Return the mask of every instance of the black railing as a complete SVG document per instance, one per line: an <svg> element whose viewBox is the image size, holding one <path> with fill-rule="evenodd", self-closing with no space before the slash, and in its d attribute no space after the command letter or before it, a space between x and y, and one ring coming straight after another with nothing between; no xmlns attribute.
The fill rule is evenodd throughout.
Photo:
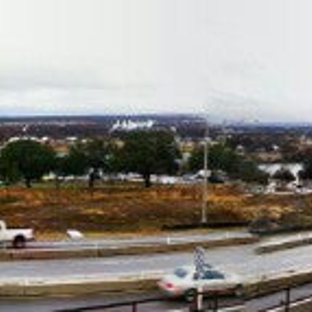
<svg viewBox="0 0 312 312"><path fill-rule="evenodd" d="M234 297L230 298L218 295L211 295L207 296L207 293L202 293L196 292L191 302L185 303L184 308L187 308L191 312L206 312L204 311L215 312L220 311L220 309L233 307L244 306L244 304L251 300L242 297L234 299ZM53 311L56 312L77 312L100 311L109 310L109 309L126 307L128 312L138 312L143 311L139 308L146 304L153 303L168 302L168 297L152 297L154 298L149 298L104 304L105 305L98 305L64 309ZM303 302L309 299L312 299L312 288L311 291L311 295L306 296L293 299L291 297L291 291L299 286L294 286L268 294L270 295L279 293L284 294L283 299L277 304L263 309L259 309L258 312L267 312L279 308L283 308L283 312L289 312L292 304ZM252 300L264 298L269 295L254 296ZM204 296L206 298L201 303L200 296Z"/></svg>
<svg viewBox="0 0 312 312"><path fill-rule="evenodd" d="M312 288L311 290L311 294L303 296L301 296L297 298L291 298L291 291L297 288L294 285L293 287L289 287L279 291L274 292L277 293L284 293L284 297L278 304L262 309L258 310L258 312L268 312L274 310L274 309L283 308L282 312L290 312L291 310L291 306L295 304L299 304L308 301L306 300L311 300L311 306L312 304ZM265 295L261 296L265 298Z"/></svg>
<svg viewBox="0 0 312 312"><path fill-rule="evenodd" d="M131 300L106 304L102 305L87 306L74 308L67 308L59 310L53 312L80 312L99 311L110 310L108 309L127 307L127 312L138 312L141 310L139 308L146 304L153 303L168 302L168 297L155 297L149 298L135 300ZM233 303L227 302L223 302L226 297L218 295L211 295L207 296L207 293L200 293L198 292L194 294L194 297L191 302L185 302L184 308L186 308L191 312L196 312L209 310L210 311L215 312L219 311L220 308L231 307L233 306ZM202 307L199 300L199 296L205 296ZM236 306L237 304L237 298L236 300ZM242 303L241 299L239 303ZM233 301L233 298L230 299Z"/></svg>
<svg viewBox="0 0 312 312"><path fill-rule="evenodd" d="M105 310L114 308L125 307L130 307L132 312L139 312L138 307L141 305L149 303L157 302L161 302L167 300L168 300L168 298L160 297L156 297L154 298L150 298L135 300L131 300L120 302L111 303L102 305L86 306L85 307L73 308L57 310L54 312L85 312L92 311Z"/></svg>

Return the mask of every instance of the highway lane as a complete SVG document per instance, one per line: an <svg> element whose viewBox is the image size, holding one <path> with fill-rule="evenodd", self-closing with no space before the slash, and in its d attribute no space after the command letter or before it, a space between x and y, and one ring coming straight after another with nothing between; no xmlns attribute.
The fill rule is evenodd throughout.
<svg viewBox="0 0 312 312"><path fill-rule="evenodd" d="M88 279L111 278L135 274L144 274L151 271L162 273L167 272L173 268L193 261L193 253L170 253L164 254L133 256L120 256L112 258L57 260L34 261L0 262L0 283L4 282L24 280L47 280L53 281L73 279ZM247 280L251 278L258 278L269 275L274 272L278 272L308 268L312 270L312 246L303 246L298 248L280 251L269 254L258 255L254 253L254 245L235 246L210 249L206 251L208 261L212 264L240 274ZM33 299L0 299L0 310L11 312L50 311L67 307L72 308L81 306L105 304L115 299L110 296L95 295L97 296L78 297ZM278 293L260 299L256 299L246 303L247 311L256 312L261 308L274 305L284 299L285 293ZM173 312L183 311L185 304L178 301L166 301L168 302L144 305L142 312L162 311ZM298 288L291 296L302 296L312 293L312 284ZM128 295L122 295L116 300L129 299ZM110 310L111 312L128 310L116 310Z"/></svg>
<svg viewBox="0 0 312 312"><path fill-rule="evenodd" d="M111 258L95 258L60 260L50 260L38 261L32 260L0 263L0 283L3 282L22 280L33 281L37 279L42 280L53 281L73 279L81 280L88 279L108 279L123 276L129 276L136 274L143 276L149 272L157 272L161 273L166 272L177 266L192 263L193 259L192 253L188 252L182 253L176 252L174 253L132 256L118 256ZM312 270L312 246L305 246L293 249L280 251L270 254L264 254L258 255L254 253L254 246L250 245L237 246L208 249L206 252L208 262L224 269L238 273L246 279L263 277L265 275L269 275L274 272L282 272L307 268Z"/></svg>
<svg viewBox="0 0 312 312"><path fill-rule="evenodd" d="M192 253L170 253L168 254L160 254L133 256L121 256L110 258L95 258L77 259L61 260L27 261L5 262L0 262L0 281L27 279L31 280L37 278L51 280L81 279L104 278L111 278L122 275L143 274L146 272L165 272L177 266L193 262L193 257ZM239 264L245 261L245 259L254 257L251 246L240 246L236 247L222 248L207 250L207 257L212 264L227 263L230 258L234 262Z"/></svg>

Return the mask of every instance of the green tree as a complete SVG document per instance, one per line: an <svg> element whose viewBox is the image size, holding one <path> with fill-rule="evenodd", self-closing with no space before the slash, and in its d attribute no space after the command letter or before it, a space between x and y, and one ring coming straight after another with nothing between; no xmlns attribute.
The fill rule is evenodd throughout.
<svg viewBox="0 0 312 312"><path fill-rule="evenodd" d="M283 167L274 173L273 178L287 184L288 183L295 181L296 178L295 177L292 173L291 171L286 168Z"/></svg>
<svg viewBox="0 0 312 312"><path fill-rule="evenodd" d="M18 170L16 163L12 163L4 159L0 159L0 174L1 178L6 185L8 185L13 184L17 182L21 179L21 175L19 171Z"/></svg>
<svg viewBox="0 0 312 312"><path fill-rule="evenodd" d="M109 140L106 141L98 139L92 139L85 142L78 142L70 147L69 153L65 156L60 158L59 159L58 171L60 175L68 176L70 175L77 176L81 175L88 174L89 179L88 183L90 188L93 188L95 181L99 178L100 170L107 172L111 170L112 145Z"/></svg>
<svg viewBox="0 0 312 312"><path fill-rule="evenodd" d="M93 188L95 182L100 176L100 171L107 172L111 171L111 163L110 163L112 155L112 143L108 140L97 139L93 139L86 142L83 147L83 152L86 158L88 169L89 167L89 188Z"/></svg>
<svg viewBox="0 0 312 312"><path fill-rule="evenodd" d="M214 173L220 170L224 172L231 178L236 179L240 179L246 182L255 182L263 184L267 183L268 176L257 167L256 163L248 159L244 156L240 155L235 151L229 147L222 144L217 144L209 147L208 158L208 166L210 170ZM194 150L189 160L189 167L192 172L197 171L203 169L204 151L202 147L201 147Z"/></svg>
<svg viewBox="0 0 312 312"><path fill-rule="evenodd" d="M307 151L302 152L300 160L303 160L303 168L299 173L300 178L304 180L311 180L312 178L312 151L311 149L305 150Z"/></svg>
<svg viewBox="0 0 312 312"><path fill-rule="evenodd" d="M135 172L141 174L144 180L145 187L149 187L151 184L150 178L151 174L172 174L176 172L178 168L177 169L176 159L179 155L177 147L175 143L173 134L168 131L135 131L127 134L124 139L124 144L117 154L118 159L116 162L121 170L127 172Z"/></svg>
<svg viewBox="0 0 312 312"><path fill-rule="evenodd" d="M31 187L32 181L41 179L44 174L51 172L55 165L55 151L50 147L33 140L21 140L9 143L2 149L0 157L0 174L3 180L7 183L14 182L23 179L27 187Z"/></svg>
<svg viewBox="0 0 312 312"><path fill-rule="evenodd" d="M256 163L252 161L248 160L243 160L237 170L237 178L238 178L245 182L250 183L254 182L260 184L265 185L268 183L269 175L265 172L259 169Z"/></svg>
<svg viewBox="0 0 312 312"><path fill-rule="evenodd" d="M87 161L85 153L83 152L83 148L80 142L76 144L71 146L67 155L63 156L58 156L57 159L56 174L60 176L77 176L85 174L87 170Z"/></svg>
<svg viewBox="0 0 312 312"><path fill-rule="evenodd" d="M209 147L208 158L208 166L210 170L221 170L227 173L227 174L231 174L236 171L238 166L242 160L242 156L238 155L234 150L221 144L217 144ZM202 169L203 167L204 151L202 147L201 147L194 150L189 160L189 169L194 172Z"/></svg>

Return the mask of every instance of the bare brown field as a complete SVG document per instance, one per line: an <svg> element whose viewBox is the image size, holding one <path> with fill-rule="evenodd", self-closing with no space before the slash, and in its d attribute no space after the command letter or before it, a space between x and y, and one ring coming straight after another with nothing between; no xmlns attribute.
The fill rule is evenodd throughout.
<svg viewBox="0 0 312 312"><path fill-rule="evenodd" d="M137 186L107 186L103 185L92 191L82 187L71 187L56 189L52 187L35 187L31 189L20 187L10 187L0 189L0 218L5 220L10 226L23 227L33 227L38 233L64 233L66 229L73 228L88 232L108 232L112 233L123 232L151 232L160 231L166 226L177 224L187 224L199 222L201 210L202 187L196 186L172 186L166 187L154 186L148 189ZM237 188L224 186L209 186L209 202L208 217L211 222L237 222L248 221L264 213L268 214L275 219L281 218L291 213L303 205L306 211L310 211L311 197L300 198L294 195L275 196L266 196L262 195L248 196Z"/></svg>

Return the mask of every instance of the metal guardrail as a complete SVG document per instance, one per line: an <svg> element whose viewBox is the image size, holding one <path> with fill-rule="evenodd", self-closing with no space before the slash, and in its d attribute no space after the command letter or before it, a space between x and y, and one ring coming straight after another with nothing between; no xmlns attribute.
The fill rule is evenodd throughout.
<svg viewBox="0 0 312 312"><path fill-rule="evenodd" d="M250 300L245 300L245 298L241 297L235 303L229 304L228 301L226 305L224 302L224 296L217 295L213 295L207 296L207 293L201 293L197 292L194 297L194 301L193 299L192 302L186 304L185 308L187 308L189 312L203 312L207 311L211 312L215 312L222 311L219 309L229 308L233 308L239 306L244 306L244 303ZM114 308L128 307L127 311L132 312L139 312L142 305L150 303L159 302L164 302L168 301L168 297L154 297L150 298L135 300L131 300L100 305L89 306L74 308L64 309L53 311L56 312L78 312L101 311L108 310ZM283 309L282 312L290 312L291 306L293 304L303 302L309 299L312 299L312 288L311 291L311 295L306 296L295 299L291 299L291 291L302 285L298 285L286 288L269 294L270 295L284 292L285 295L283 299L279 304L263 309L258 310L258 312L267 312L272 311L275 309ZM202 305L199 299L200 296L205 296L204 306ZM264 298L268 295L259 295L252 298Z"/></svg>
<svg viewBox="0 0 312 312"><path fill-rule="evenodd" d="M53 311L56 312L78 312L101 311L108 310L113 308L117 308L128 307L127 311L135 312L139 312L140 306L150 303L158 302L168 302L168 296L164 297L157 297L135 300L131 300L100 305L89 306L74 308L64 309ZM215 295L211 296L207 296L207 293L201 293L197 292L194 297L194 299L190 302L186 302L186 308L191 312L209 311L216 312L221 308L230 307L234 306L227 304L221 303L220 299L225 297ZM199 296L205 296L205 306L202 308L200 308L201 305L199 301Z"/></svg>
<svg viewBox="0 0 312 312"><path fill-rule="evenodd" d="M311 288L311 293L310 295L302 296L296 299L292 299L291 296L291 291L297 288L295 287L289 287L277 292L283 292L285 293L285 297L284 298L279 304L272 306L268 308L258 310L258 312L268 312L273 311L276 309L283 309L283 312L290 312L292 304L299 304L306 301L310 299L312 303L312 290Z"/></svg>
<svg viewBox="0 0 312 312"><path fill-rule="evenodd" d="M156 297L154 298L149 298L138 300L130 300L121 302L111 303L103 305L86 306L84 307L74 308L64 309L53 311L56 312L83 312L94 311L105 310L113 308L124 307L130 307L132 312L138 312L138 307L143 304L157 302L161 302L167 300L168 300L168 298L160 297Z"/></svg>

